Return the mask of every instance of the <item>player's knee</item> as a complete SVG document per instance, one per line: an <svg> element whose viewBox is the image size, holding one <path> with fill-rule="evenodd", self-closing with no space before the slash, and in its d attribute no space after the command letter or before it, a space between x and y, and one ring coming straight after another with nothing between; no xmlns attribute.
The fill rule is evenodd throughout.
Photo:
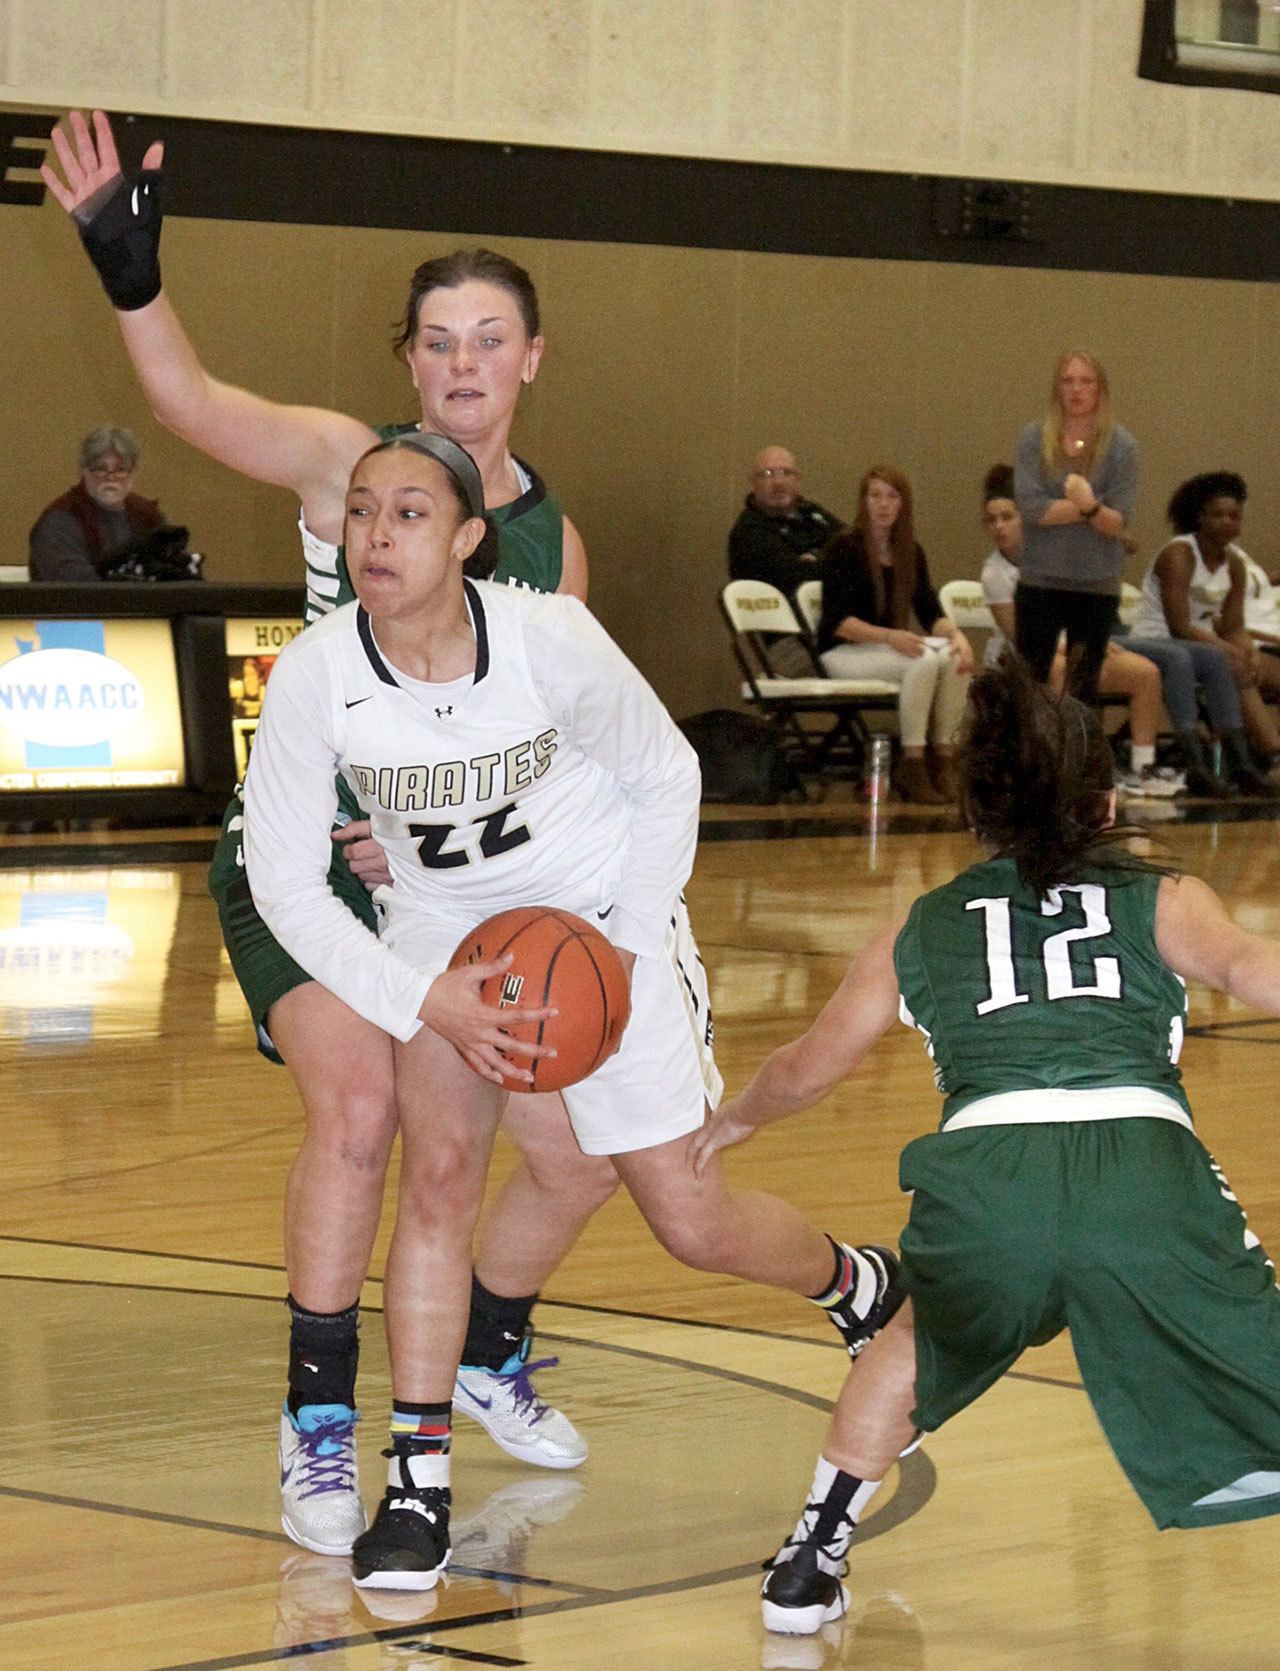
<svg viewBox="0 0 1280 1671"><path fill-rule="evenodd" d="M646 1214L650 1227L663 1248L683 1265L700 1271L721 1273L732 1269L732 1261L725 1258L728 1251L712 1222L694 1212L671 1211L653 1215Z"/></svg>
<svg viewBox="0 0 1280 1671"><path fill-rule="evenodd" d="M593 1211L604 1205L613 1195L619 1184L617 1173L608 1157L583 1155L576 1145L548 1161L548 1157L525 1156L526 1162L535 1181L541 1189L559 1198L572 1201L576 1205L590 1204Z"/></svg>
<svg viewBox="0 0 1280 1671"><path fill-rule="evenodd" d="M336 1150L344 1163L362 1171L384 1171L396 1136L398 1120L394 1097L365 1088L352 1088L344 1092L339 1088L320 1106L307 1105L308 1136Z"/></svg>
<svg viewBox="0 0 1280 1671"><path fill-rule="evenodd" d="M420 1228L444 1228L474 1219L483 1189L483 1172L479 1173L469 1150L463 1143L436 1140L425 1153L416 1156L401 1170L400 1213L409 1213Z"/></svg>

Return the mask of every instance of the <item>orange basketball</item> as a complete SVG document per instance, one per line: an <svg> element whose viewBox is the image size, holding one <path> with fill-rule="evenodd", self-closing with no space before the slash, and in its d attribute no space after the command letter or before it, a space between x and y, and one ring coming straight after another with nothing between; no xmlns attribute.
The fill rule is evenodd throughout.
<svg viewBox="0 0 1280 1671"><path fill-rule="evenodd" d="M613 1053L630 1016L630 987L622 962L608 939L589 923L569 912L549 907L523 907L494 915L468 934L453 953L449 967L491 962L509 953L513 960L505 974L485 980L480 990L485 1003L526 1008L556 1007L560 1014L544 1022L511 1027L511 1036L555 1047L557 1056L537 1059L512 1058L533 1070L534 1082L503 1080L509 1089L519 1091L554 1091L573 1085L590 1074Z"/></svg>

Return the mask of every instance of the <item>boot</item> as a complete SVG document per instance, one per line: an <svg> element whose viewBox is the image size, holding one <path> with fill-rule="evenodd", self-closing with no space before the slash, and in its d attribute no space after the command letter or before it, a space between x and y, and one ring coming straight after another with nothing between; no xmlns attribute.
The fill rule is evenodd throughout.
<svg viewBox="0 0 1280 1671"><path fill-rule="evenodd" d="M897 775L897 787L903 799L912 804L926 806L940 807L948 804L946 798L933 787L925 760L921 757L910 757L904 756L900 762Z"/></svg>
<svg viewBox="0 0 1280 1671"><path fill-rule="evenodd" d="M1231 780L1244 796L1269 798L1275 795L1275 788L1255 766L1252 758L1244 731L1236 730L1223 734L1222 743L1224 761Z"/></svg>
<svg viewBox="0 0 1280 1671"><path fill-rule="evenodd" d="M1199 733L1194 730L1176 732L1177 749L1185 772L1187 793L1194 796L1221 799L1235 798L1238 793L1234 785L1214 773Z"/></svg>
<svg viewBox="0 0 1280 1671"><path fill-rule="evenodd" d="M961 792L958 764L954 752L943 753L932 746L928 752L928 771L933 786L948 804L959 804Z"/></svg>

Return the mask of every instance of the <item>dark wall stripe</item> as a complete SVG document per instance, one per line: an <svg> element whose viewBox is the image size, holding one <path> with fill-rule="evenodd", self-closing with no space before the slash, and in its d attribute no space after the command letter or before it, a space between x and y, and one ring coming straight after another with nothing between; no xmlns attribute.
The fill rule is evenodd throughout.
<svg viewBox="0 0 1280 1671"><path fill-rule="evenodd" d="M696 248L1264 281L1280 279L1280 203L1175 194L699 159L123 114L115 116L124 155L136 160L147 142L162 135L168 142L165 171L169 212L194 218L453 232L477 238L513 237L668 245ZM29 172L40 159L29 143L48 133L52 111L0 110L0 202L38 204L45 193ZM6 167L26 177L3 178Z"/></svg>

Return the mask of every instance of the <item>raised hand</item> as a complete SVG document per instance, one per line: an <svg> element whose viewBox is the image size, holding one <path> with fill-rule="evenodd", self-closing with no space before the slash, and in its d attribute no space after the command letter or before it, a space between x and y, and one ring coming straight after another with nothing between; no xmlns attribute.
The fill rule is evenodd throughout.
<svg viewBox="0 0 1280 1671"><path fill-rule="evenodd" d="M66 178L66 185L48 163L41 165L40 173L48 189L67 213L74 215L98 191L122 173L114 138L107 115L98 109L93 112L93 133L83 112L74 109L68 119L71 137L60 126L53 129L51 139ZM148 148L142 163L143 170L159 170L163 162L164 143L157 141Z"/></svg>
<svg viewBox="0 0 1280 1671"><path fill-rule="evenodd" d="M108 119L102 111L93 111L93 132L81 111L73 111L68 119L70 138L61 126L54 129L51 138L66 181L48 164L41 165L41 176L52 195L77 224L83 243L115 308L133 312L155 299L161 288L158 254L162 220L162 141L151 144L144 157L142 171L132 182L124 177Z"/></svg>

